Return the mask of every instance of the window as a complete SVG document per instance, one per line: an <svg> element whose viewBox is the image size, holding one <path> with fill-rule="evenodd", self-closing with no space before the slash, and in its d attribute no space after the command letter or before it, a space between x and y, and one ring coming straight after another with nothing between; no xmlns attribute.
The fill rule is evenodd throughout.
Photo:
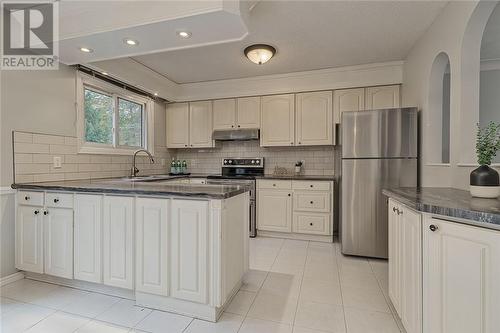
<svg viewBox="0 0 500 333"><path fill-rule="evenodd" d="M147 97L137 95L118 87L89 76L78 73L78 87L81 97L78 120L79 126L79 153L130 154L140 148L151 150L153 137L152 133L153 129L152 112L151 108L153 104Z"/></svg>

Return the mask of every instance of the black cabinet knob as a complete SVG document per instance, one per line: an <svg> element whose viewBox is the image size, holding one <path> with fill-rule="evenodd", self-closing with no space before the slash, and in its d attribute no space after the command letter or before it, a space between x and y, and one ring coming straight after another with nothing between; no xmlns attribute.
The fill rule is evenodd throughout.
<svg viewBox="0 0 500 333"><path fill-rule="evenodd" d="M432 232L436 232L434 231L438 230L438 226L434 225L430 225L429 228Z"/></svg>
<svg viewBox="0 0 500 333"><path fill-rule="evenodd" d="M238 129L239 128L242 126L238 125Z"/></svg>
<svg viewBox="0 0 500 333"><path fill-rule="evenodd" d="M313 188L314 186L315 185L310 185L310 188Z"/></svg>
<svg viewBox="0 0 500 333"><path fill-rule="evenodd" d="M396 210L396 207L393 207L392 211L393 209L393 212L396 212L397 208Z"/></svg>
<svg viewBox="0 0 500 333"><path fill-rule="evenodd" d="M48 215L48 211L44 211L43 213L44 215Z"/></svg>
<svg viewBox="0 0 500 333"><path fill-rule="evenodd" d="M315 202L311 201L310 200L310 204L313 204Z"/></svg>
<svg viewBox="0 0 500 333"><path fill-rule="evenodd" d="M313 223L310 223L310 226L313 226Z"/></svg>
<svg viewBox="0 0 500 333"><path fill-rule="evenodd" d="M58 203L59 201L58 197L57 199L56 197L53 201L55 202L53 203Z"/></svg>
<svg viewBox="0 0 500 333"><path fill-rule="evenodd" d="M30 198L29 196L25 196L25 200L27 201L31 199Z"/></svg>
<svg viewBox="0 0 500 333"><path fill-rule="evenodd" d="M39 210L35 210L34 213L36 215L40 214L39 213Z"/></svg>
<svg viewBox="0 0 500 333"><path fill-rule="evenodd" d="M291 195L289 192L288 196L290 197Z"/></svg>

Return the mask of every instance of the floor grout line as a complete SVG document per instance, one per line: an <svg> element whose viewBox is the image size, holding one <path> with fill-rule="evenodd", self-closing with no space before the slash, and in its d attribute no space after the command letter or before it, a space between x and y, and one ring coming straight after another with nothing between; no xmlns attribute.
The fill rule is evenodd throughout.
<svg viewBox="0 0 500 333"><path fill-rule="evenodd" d="M306 258L304 262L303 267L300 283L299 288L299 293L298 297L295 311L293 321L292 328L292 332L295 331L295 323L301 297L303 280L304 280L305 271L308 257L309 257L309 251L310 241L307 242L306 253Z"/></svg>

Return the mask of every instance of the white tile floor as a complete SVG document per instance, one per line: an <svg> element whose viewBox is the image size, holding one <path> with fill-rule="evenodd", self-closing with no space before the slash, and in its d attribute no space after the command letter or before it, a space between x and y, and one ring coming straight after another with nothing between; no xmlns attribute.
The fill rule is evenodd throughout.
<svg viewBox="0 0 500 333"><path fill-rule="evenodd" d="M245 278L244 284L217 324L178 315L134 306L133 301L24 279L3 287L0 293L1 333L27 332L32 333L111 333L134 332L165 333L319 333L323 332L372 333L385 333L400 332L400 326L388 303L387 286L388 280L387 261L363 259L341 256L338 243L333 244L266 238L257 238L250 241L250 271Z"/></svg>

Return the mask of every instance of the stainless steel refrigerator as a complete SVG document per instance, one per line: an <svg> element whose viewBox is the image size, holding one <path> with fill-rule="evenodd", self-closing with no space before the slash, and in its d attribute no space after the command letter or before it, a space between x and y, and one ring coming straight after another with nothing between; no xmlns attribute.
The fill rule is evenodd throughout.
<svg viewBox="0 0 500 333"><path fill-rule="evenodd" d="M417 185L418 155L417 135L418 117L416 108L400 108L364 111L343 112L341 122L341 150L342 156L340 194L341 198L340 227L342 254L381 258L388 258L388 222L387 199L382 193L382 189L396 187L413 187Z"/></svg>

